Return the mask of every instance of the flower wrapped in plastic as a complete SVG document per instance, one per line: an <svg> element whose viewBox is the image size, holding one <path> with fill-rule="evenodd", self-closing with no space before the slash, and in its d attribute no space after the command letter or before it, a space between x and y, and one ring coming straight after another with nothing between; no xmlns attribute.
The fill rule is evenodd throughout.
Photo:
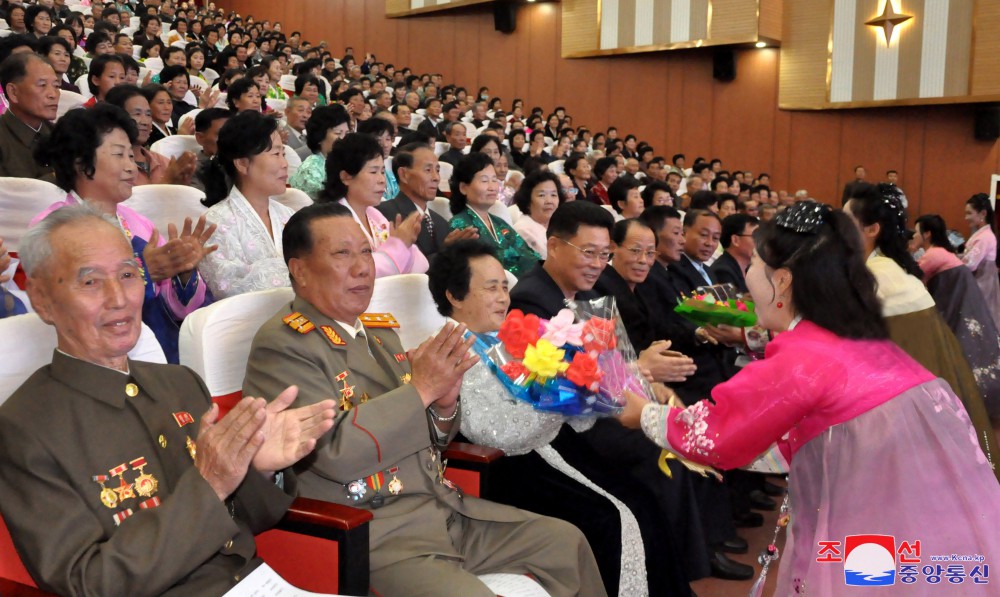
<svg viewBox="0 0 1000 597"><path fill-rule="evenodd" d="M635 364L635 353L621 324L611 296L597 301L576 303L547 320L515 310L510 312L496 335L479 335L473 348L505 388L517 399L528 403L538 410L570 416L602 416L619 414L625 405L624 390L630 390L647 397L652 396L652 391Z"/></svg>
<svg viewBox="0 0 1000 597"><path fill-rule="evenodd" d="M678 314L698 325L728 325L741 328L750 327L756 324L757 320L752 300L739 291L730 283L707 286L703 286L696 288L692 296L682 296L674 310Z"/></svg>

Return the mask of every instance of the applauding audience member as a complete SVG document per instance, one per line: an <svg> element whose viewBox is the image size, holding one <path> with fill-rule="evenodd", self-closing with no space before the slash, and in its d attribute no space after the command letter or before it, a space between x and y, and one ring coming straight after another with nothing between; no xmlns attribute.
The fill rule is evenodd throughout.
<svg viewBox="0 0 1000 597"><path fill-rule="evenodd" d="M326 162L326 184L318 202L338 202L349 209L374 251L376 277L405 273L422 273L427 271L428 265L427 259L415 244L421 228L421 216L414 212L404 220L400 215L391 223L376 207L381 203L385 190L383 150L378 141L369 134L353 133L334 143Z"/></svg>
<svg viewBox="0 0 1000 597"><path fill-rule="evenodd" d="M187 218L179 234L173 223L163 237L151 221L121 203L131 196L137 169L131 154L137 140L136 125L124 110L116 106L101 104L89 110L74 110L59 120L51 137L37 150L40 161L53 166L58 184L68 192L67 199L52 205L33 220L33 225L53 211L65 206L85 202L99 212L114 218L130 241L136 258L140 261L145 282L145 297L143 303L143 320L155 333L169 362L178 363L177 333L185 316L204 304L208 298L205 285L196 269L204 257L216 249L206 243L215 230L202 217L195 225Z"/></svg>

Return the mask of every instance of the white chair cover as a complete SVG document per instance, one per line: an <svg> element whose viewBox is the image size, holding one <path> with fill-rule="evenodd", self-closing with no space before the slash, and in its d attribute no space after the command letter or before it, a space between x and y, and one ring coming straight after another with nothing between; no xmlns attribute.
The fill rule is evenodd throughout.
<svg viewBox="0 0 1000 597"><path fill-rule="evenodd" d="M10 27L8 23L5 19L0 19L0 29L6 30L11 28Z"/></svg>
<svg viewBox="0 0 1000 597"><path fill-rule="evenodd" d="M0 361L0 405L37 370L51 362L53 352L57 344L55 328L45 323L34 313L0 319L0 351L4 356ZM143 324L139 340L128 356L134 360L158 363L167 363L164 354L151 329Z"/></svg>
<svg viewBox="0 0 1000 597"><path fill-rule="evenodd" d="M203 75L208 82L210 84L214 83L220 76L218 72L213 69L209 68L205 68L202 72Z"/></svg>
<svg viewBox="0 0 1000 597"><path fill-rule="evenodd" d="M497 201L488 209L489 213L498 217L506 221L509 225L513 226L513 220L509 210L508 206L501 201Z"/></svg>
<svg viewBox="0 0 1000 597"><path fill-rule="evenodd" d="M190 89L199 89L203 92L209 88L209 84L204 80L199 77L195 76L189 76L190 85Z"/></svg>
<svg viewBox="0 0 1000 597"><path fill-rule="evenodd" d="M161 58L155 57L150 57L145 60L143 64L147 68L155 74L158 74L164 68L164 64Z"/></svg>
<svg viewBox="0 0 1000 597"><path fill-rule="evenodd" d="M179 119L178 124L178 129L184 128L186 121L195 119L202 110L201 108L196 108L186 113ZM200 149L200 145L198 148L193 151L197 154Z"/></svg>
<svg viewBox="0 0 1000 597"><path fill-rule="evenodd" d="M520 209L516 204L511 204L513 205L508 206L508 210L511 220L512 225L516 223L523 215Z"/></svg>
<svg viewBox="0 0 1000 597"><path fill-rule="evenodd" d="M252 341L261 325L281 308L293 300L292 288L278 288L243 294L224 299L195 311L185 318L179 333L179 345L180 363L191 368L204 380L212 396L223 396L241 390Z"/></svg>
<svg viewBox="0 0 1000 597"><path fill-rule="evenodd" d="M81 107L85 103L86 99L82 94L70 91L62 90L59 97L59 102L57 110L57 120L67 113L70 110Z"/></svg>
<svg viewBox="0 0 1000 597"><path fill-rule="evenodd" d="M88 82L88 75L83 73L74 83L80 90L81 95L86 99L84 100L89 100L93 95L90 90Z"/></svg>
<svg viewBox="0 0 1000 597"><path fill-rule="evenodd" d="M186 151L190 151L196 154L202 150L193 135L171 135L153 143L150 148L153 152L161 154L169 158L179 157Z"/></svg>
<svg viewBox="0 0 1000 597"><path fill-rule="evenodd" d="M419 114L413 113L411 116L411 121L409 126L409 130L412 130L416 131L420 124L425 120L425 116Z"/></svg>
<svg viewBox="0 0 1000 597"><path fill-rule="evenodd" d="M288 176L290 177L295 174L301 165L302 159L295 150L288 145L284 146L285 157L288 163Z"/></svg>
<svg viewBox="0 0 1000 597"><path fill-rule="evenodd" d="M285 192L281 195L273 197L273 199L295 211L307 206L313 204L313 200L303 191L293 188L287 188Z"/></svg>
<svg viewBox="0 0 1000 597"><path fill-rule="evenodd" d="M152 221L159 231L161 236L166 237L169 224L175 224L179 233L182 228L185 218L190 217L194 222L208 210L200 201L206 196L202 191L183 185L151 184L134 187L132 195L124 204Z"/></svg>
<svg viewBox="0 0 1000 597"><path fill-rule="evenodd" d="M454 167L451 163L443 162L439 162L440 172L440 177L439 188L442 192L449 193L451 192L450 185L450 180L452 176Z"/></svg>
<svg viewBox="0 0 1000 597"><path fill-rule="evenodd" d="M439 157L450 149L450 144L446 142L442 142L438 141L439 142L435 142L434 151L435 155Z"/></svg>
<svg viewBox="0 0 1000 597"><path fill-rule="evenodd" d="M21 238L27 230L29 222L38 214L54 203L66 199L67 192L48 182L26 178L4 177L0 179L0 235L9 251L16 252Z"/></svg>
<svg viewBox="0 0 1000 597"><path fill-rule="evenodd" d="M430 292L426 274L405 274L376 278L372 299L367 312L378 313L391 313L401 325L397 330L404 349L409 350L415 348L445 324L445 318L439 314Z"/></svg>
<svg viewBox="0 0 1000 597"><path fill-rule="evenodd" d="M427 204L428 208L442 216L446 220L451 220L452 216L450 208L449 199L444 197L437 197Z"/></svg>
<svg viewBox="0 0 1000 597"><path fill-rule="evenodd" d="M557 160L548 164L548 168L550 172L557 174L565 174L564 166L565 160Z"/></svg>

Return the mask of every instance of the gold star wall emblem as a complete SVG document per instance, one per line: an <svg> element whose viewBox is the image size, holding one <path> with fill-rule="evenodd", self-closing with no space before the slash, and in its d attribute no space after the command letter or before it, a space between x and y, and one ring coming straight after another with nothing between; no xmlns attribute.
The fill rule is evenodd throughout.
<svg viewBox="0 0 1000 597"><path fill-rule="evenodd" d="M913 18L913 16L901 13L897 13L893 5L893 0L886 0L882 14L866 22L866 25L883 29L885 37L886 46L891 45L892 37L895 27Z"/></svg>

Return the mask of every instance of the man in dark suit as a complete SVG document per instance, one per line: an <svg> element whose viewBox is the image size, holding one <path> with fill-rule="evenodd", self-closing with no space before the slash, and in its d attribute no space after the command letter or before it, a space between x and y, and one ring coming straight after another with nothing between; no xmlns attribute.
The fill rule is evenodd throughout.
<svg viewBox="0 0 1000 597"><path fill-rule="evenodd" d="M464 151L467 141L466 125L461 122L455 121L444 123L443 131L446 141L450 146L448 150L441 155L439 159L452 165L457 166L459 161L464 157L463 149Z"/></svg>
<svg viewBox="0 0 1000 597"><path fill-rule="evenodd" d="M521 278L510 292L511 308L549 319L565 306L565 300L590 300L599 296L593 289L610 258L613 217L603 208L586 201L576 201L562 204L552 215L547 232L547 259ZM677 504L675 489L661 485L661 476L649 472L647 467L656 461L658 453L645 436L623 428L613 420L605 419L580 435L580 439L601 454L615 454L615 461L610 466L634 468L648 473L638 476L646 481L637 491L651 490L663 503ZM731 560L722 553L722 544L736 533L729 521L728 498L714 480L701 489L696 489L699 500L708 500L718 520L705 520L713 526L705 526L706 543L717 544L706 548L707 553L692 555L689 563L696 577L705 573L706 555L712 574L722 578L747 579L752 576L753 569ZM650 371L659 366L670 368L669 358L650 349L640 355L640 362ZM746 545L730 543L725 549L740 551ZM674 364L687 369L689 360L681 357ZM562 439L567 444L576 437Z"/></svg>
<svg viewBox="0 0 1000 597"><path fill-rule="evenodd" d="M261 399L245 398L222 420L203 382L188 368L129 360L128 353L139 340L144 287L132 249L117 225L85 206L70 206L54 211L30 231L20 245L31 300L41 319L55 327L58 345L50 364L36 371L0 408L0 508L24 564L40 588L60 594L94 594L222 595L259 564L253 536L279 521L296 494L297 480L287 467L313 450L317 439L333 427L334 401L325 399L303 409L288 409L297 392L287 388L268 407Z"/></svg>
<svg viewBox="0 0 1000 597"><path fill-rule="evenodd" d="M736 289L744 293L748 292L745 276L748 267L754 250L753 232L759 227L759 218L740 213L728 216L723 220L720 241L724 250L723 254L710 266L710 273L721 283L732 283Z"/></svg>
<svg viewBox="0 0 1000 597"><path fill-rule="evenodd" d="M416 242L419 249L429 258L440 250L445 243L464 238L478 239L478 234L474 228L450 231L448 220L426 206L435 198L440 180L439 162L433 151L424 144L415 143L403 147L393 158L393 172L400 186L399 192L394 199L380 203L377 208L390 222L394 222L398 216L405 220L414 210L424 214L424 221Z"/></svg>
<svg viewBox="0 0 1000 597"><path fill-rule="evenodd" d="M442 117L442 103L440 99L432 98L425 103L425 119L417 126L417 131L426 135L437 141L441 135L439 128L443 122Z"/></svg>

